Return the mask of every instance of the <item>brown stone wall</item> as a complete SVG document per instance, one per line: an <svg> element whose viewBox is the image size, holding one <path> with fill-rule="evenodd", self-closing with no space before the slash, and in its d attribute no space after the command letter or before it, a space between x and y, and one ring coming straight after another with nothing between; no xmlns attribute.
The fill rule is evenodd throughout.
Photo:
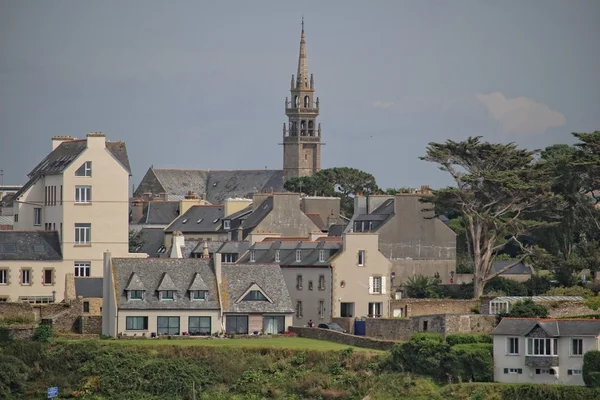
<svg viewBox="0 0 600 400"><path fill-rule="evenodd" d="M549 313L548 318L556 318L572 316L576 316L594 314L600 314L600 311L591 309L585 305L583 301L555 301L551 302L542 302L538 303L548 308Z"/></svg>
<svg viewBox="0 0 600 400"><path fill-rule="evenodd" d="M395 341L408 340L413 332L413 321L410 319L405 319L395 318L391 319L383 318L368 318L365 323L366 327L366 336L369 337L385 340L393 340Z"/></svg>
<svg viewBox="0 0 600 400"><path fill-rule="evenodd" d="M354 318L338 317L334 318L330 318L332 323L336 323L345 330L349 333L352 334L354 333Z"/></svg>
<svg viewBox="0 0 600 400"><path fill-rule="evenodd" d="M35 319L35 314L32 305L27 303L6 302L8 303L0 303L0 318L9 319L16 319L33 322Z"/></svg>
<svg viewBox="0 0 600 400"><path fill-rule="evenodd" d="M8 327L10 334L13 339L19 339L17 340L26 339L30 339L33 335L34 331L34 327L32 326L17 326L13 327Z"/></svg>
<svg viewBox="0 0 600 400"><path fill-rule="evenodd" d="M80 322L79 317L84 315L86 316L101 315L100 310L102 299L80 298L71 301L70 305L66 304L51 304L47 306L53 306L42 311L42 318L48 323L52 324L54 330L58 332L80 332ZM83 314L83 302L90 301L90 313ZM96 313L92 313L92 304L94 305Z"/></svg>
<svg viewBox="0 0 600 400"><path fill-rule="evenodd" d="M84 334L95 334L100 335L102 332L102 316L95 315L91 316L80 316L78 321L79 329L79 333Z"/></svg>
<svg viewBox="0 0 600 400"><path fill-rule="evenodd" d="M478 334L490 334L497 325L497 319L495 316L471 314L469 315L446 315L445 324L445 335L461 333Z"/></svg>
<svg viewBox="0 0 600 400"><path fill-rule="evenodd" d="M69 304L63 303L53 303L49 304L39 304L33 305L33 308L38 310L38 315L42 318L49 318L66 310L70 308Z"/></svg>
<svg viewBox="0 0 600 400"><path fill-rule="evenodd" d="M290 327L290 331L295 332L300 337L331 341L345 345L382 350L390 350L396 342L392 341L375 339L361 336L356 336L325 329L301 327Z"/></svg>
<svg viewBox="0 0 600 400"><path fill-rule="evenodd" d="M465 300L443 299L421 299L405 298L407 299L395 300L390 300L390 317L394 315L394 310L399 309L403 310L401 316L405 318L415 316L423 315L446 314L467 314L471 313L471 309L478 304L477 300Z"/></svg>

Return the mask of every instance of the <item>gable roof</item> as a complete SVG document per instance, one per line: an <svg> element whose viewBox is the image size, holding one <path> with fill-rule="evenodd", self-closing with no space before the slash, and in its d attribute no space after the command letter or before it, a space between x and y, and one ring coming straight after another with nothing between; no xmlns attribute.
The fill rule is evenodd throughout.
<svg viewBox="0 0 600 400"><path fill-rule="evenodd" d="M179 201L150 201L144 204L143 217L138 221L133 221L138 224L157 225L167 225L174 221L179 215L179 208L180 204Z"/></svg>
<svg viewBox="0 0 600 400"><path fill-rule="evenodd" d="M513 318L503 318L491 335L507 335L524 336L531 332L534 328L538 326L545 331L548 335L553 337L568 336L600 336L600 320L582 319L545 319Z"/></svg>
<svg viewBox="0 0 600 400"><path fill-rule="evenodd" d="M322 231L327 231L328 229L327 225L324 223L321 217L318 213L312 213L308 212L310 213L305 213L310 220Z"/></svg>
<svg viewBox="0 0 600 400"><path fill-rule="evenodd" d="M370 213L358 215L354 220L354 224L365 222L365 230L375 231L381 227L395 215L395 198L391 198L386 200L379 206ZM370 222L371 229L367 229Z"/></svg>
<svg viewBox="0 0 600 400"><path fill-rule="evenodd" d="M261 287L255 283L252 283L245 292L243 292L241 296L237 299L236 303L238 303L242 301L244 301L244 299L249 293L253 291L257 291L261 293L266 298L268 302L272 303L273 301Z"/></svg>
<svg viewBox="0 0 600 400"><path fill-rule="evenodd" d="M224 264L222 267L222 290L223 306L224 312L290 313L294 312L289 293L279 266L272 264ZM272 302L264 301L242 301L238 302L238 299L254 284L258 285Z"/></svg>
<svg viewBox="0 0 600 400"><path fill-rule="evenodd" d="M269 196L250 214L246 217L242 224L244 238L270 213L273 209L273 197Z"/></svg>
<svg viewBox="0 0 600 400"><path fill-rule="evenodd" d="M208 309L212 310L219 309L215 276L209 260L197 259L143 258L112 258L112 264L115 280L115 289L119 308L124 309ZM158 289L166 272L177 291L177 295L174 301L160 301L158 293ZM128 301L126 291L133 275L146 290L143 301ZM198 273L207 288L207 296L205 301L196 301L190 300L189 293L190 288L196 279Z"/></svg>
<svg viewBox="0 0 600 400"><path fill-rule="evenodd" d="M103 298L103 278L77 277L74 278L75 289L75 293L76 297L82 296L84 298Z"/></svg>
<svg viewBox="0 0 600 400"><path fill-rule="evenodd" d="M149 257L159 257L164 254L165 254L166 250L159 253L159 249L163 246L164 240L164 232L163 228L143 228L136 234L143 242L143 243L140 249L135 252L144 253L149 254Z"/></svg>
<svg viewBox="0 0 600 400"><path fill-rule="evenodd" d="M146 290L145 286L142 282L139 276L134 272L130 275L129 282L127 285L124 290Z"/></svg>
<svg viewBox="0 0 600 400"><path fill-rule="evenodd" d="M209 290L209 287L204 281L199 273L196 273L192 282L188 290L193 291L205 291Z"/></svg>
<svg viewBox="0 0 600 400"><path fill-rule="evenodd" d="M255 193L267 191L283 191L283 170L195 170L173 169L161 169L151 167L140 183L133 196L141 198L144 192L150 192L154 194L166 193L172 198L176 196L182 196L191 191L200 195L205 194L206 200L212 203L221 203L228 198L249 198Z"/></svg>
<svg viewBox="0 0 600 400"><path fill-rule="evenodd" d="M0 230L0 260L19 260L42 261L55 261L62 260L62 254L58 232L54 231L26 231Z"/></svg>
<svg viewBox="0 0 600 400"><path fill-rule="evenodd" d="M195 205L189 208L185 213L174 220L165 230L165 232L170 233L177 231L185 233L216 232L221 226L222 219L224 215L224 206L219 204L220 205Z"/></svg>
<svg viewBox="0 0 600 400"><path fill-rule="evenodd" d="M499 275L511 274L530 275L533 273L531 267L522 262L520 262L506 271ZM495 273L499 271L515 261L493 261L490 273Z"/></svg>
<svg viewBox="0 0 600 400"><path fill-rule="evenodd" d="M177 291L178 289L177 287L172 280L167 272L166 271L163 275L163 276L159 285L156 290L161 291Z"/></svg>

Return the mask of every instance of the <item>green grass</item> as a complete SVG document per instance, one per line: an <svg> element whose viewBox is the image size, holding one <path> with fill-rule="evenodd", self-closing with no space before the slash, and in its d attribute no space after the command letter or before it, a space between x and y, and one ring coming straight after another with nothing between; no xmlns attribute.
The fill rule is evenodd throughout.
<svg viewBox="0 0 600 400"><path fill-rule="evenodd" d="M309 350L332 351L337 351L349 348L359 351L375 353L383 353L383 351L371 349L350 346L328 341L295 337L275 337L273 338L249 339L187 339L183 340L153 339L125 340L90 340L68 339L58 339L59 341L72 342L96 342L105 345L121 345L144 346L197 346L220 347L261 348L279 348Z"/></svg>

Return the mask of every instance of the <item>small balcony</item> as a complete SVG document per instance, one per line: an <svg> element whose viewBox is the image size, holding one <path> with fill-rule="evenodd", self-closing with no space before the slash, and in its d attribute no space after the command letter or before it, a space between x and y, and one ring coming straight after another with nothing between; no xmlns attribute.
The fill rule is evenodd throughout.
<svg viewBox="0 0 600 400"><path fill-rule="evenodd" d="M529 367L542 368L555 367L559 366L559 356L525 356L525 365Z"/></svg>

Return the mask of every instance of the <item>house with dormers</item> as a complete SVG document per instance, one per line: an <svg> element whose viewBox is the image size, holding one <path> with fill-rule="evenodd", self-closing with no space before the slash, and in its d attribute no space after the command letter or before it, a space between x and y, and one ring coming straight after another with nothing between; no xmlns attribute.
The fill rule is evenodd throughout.
<svg viewBox="0 0 600 400"><path fill-rule="evenodd" d="M223 332L239 334L280 333L292 324L292 304L280 269L277 265L257 266L248 269L232 264L221 264L220 253L212 258L149 258L145 259L123 258L113 258L107 253L105 257L105 275L103 299L103 333L109 335L145 336L180 335L200 336Z"/></svg>
<svg viewBox="0 0 600 400"><path fill-rule="evenodd" d="M561 319L503 318L492 333L493 339L494 381L498 382L513 383L560 384L583 385L582 371L583 367L583 358L586 352L600 350L600 320L584 319Z"/></svg>

